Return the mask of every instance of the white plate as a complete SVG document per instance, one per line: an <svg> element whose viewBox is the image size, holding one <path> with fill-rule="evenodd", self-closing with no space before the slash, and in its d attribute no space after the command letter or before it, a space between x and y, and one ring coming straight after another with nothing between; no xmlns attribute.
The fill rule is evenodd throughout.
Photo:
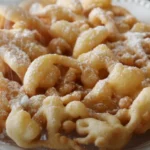
<svg viewBox="0 0 150 150"><path fill-rule="evenodd" d="M150 23L150 1L146 0L113 0L113 4L122 6L126 8L128 10L139 20L146 23Z"/></svg>
<svg viewBox="0 0 150 150"><path fill-rule="evenodd" d="M127 9L139 20L143 22L148 23L150 24L150 1L146 0L112 0L113 2L113 4L125 7ZM143 135L135 136L129 143L125 149L126 150L150 150L150 131ZM13 146L9 144L3 143L5 142L0 142L0 150L24 150L21 148L19 148L15 146ZM0 0L0 3L11 4L15 4L23 0ZM89 150L93 150L95 149L91 147L87 149Z"/></svg>

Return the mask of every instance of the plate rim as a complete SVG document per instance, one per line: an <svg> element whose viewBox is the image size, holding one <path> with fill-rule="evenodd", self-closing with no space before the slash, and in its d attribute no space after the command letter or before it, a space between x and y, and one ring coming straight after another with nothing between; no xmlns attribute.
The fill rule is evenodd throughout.
<svg viewBox="0 0 150 150"><path fill-rule="evenodd" d="M137 4L145 8L150 10L150 1L146 0L112 0L112 2L119 3L123 2L126 3L130 3Z"/></svg>

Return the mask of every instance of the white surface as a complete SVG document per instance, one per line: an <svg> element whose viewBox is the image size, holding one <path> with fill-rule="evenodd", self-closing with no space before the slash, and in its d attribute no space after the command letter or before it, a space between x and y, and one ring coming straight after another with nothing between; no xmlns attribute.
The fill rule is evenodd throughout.
<svg viewBox="0 0 150 150"><path fill-rule="evenodd" d="M7 145L3 142L0 142L0 150L23 150L21 148L17 148L8 144Z"/></svg>
<svg viewBox="0 0 150 150"><path fill-rule="evenodd" d="M128 10L139 20L146 23L150 23L150 2L147 0L113 0L113 4L119 5L124 7Z"/></svg>
<svg viewBox="0 0 150 150"><path fill-rule="evenodd" d="M15 4L22 1L23 0L0 0L0 3L3 4Z"/></svg>

